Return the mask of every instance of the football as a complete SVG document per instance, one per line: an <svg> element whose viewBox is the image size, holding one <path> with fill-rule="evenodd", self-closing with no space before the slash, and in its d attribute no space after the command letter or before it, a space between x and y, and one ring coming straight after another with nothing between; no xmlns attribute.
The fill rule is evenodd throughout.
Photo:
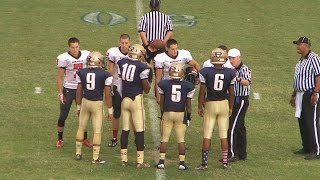
<svg viewBox="0 0 320 180"><path fill-rule="evenodd" d="M165 42L163 40L157 39L152 41L149 43L149 45L150 47L156 49L161 49L165 47Z"/></svg>

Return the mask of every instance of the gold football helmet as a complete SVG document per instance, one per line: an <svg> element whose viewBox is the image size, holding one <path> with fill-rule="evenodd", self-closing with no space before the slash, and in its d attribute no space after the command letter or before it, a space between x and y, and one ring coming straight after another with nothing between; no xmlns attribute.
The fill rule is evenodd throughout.
<svg viewBox="0 0 320 180"><path fill-rule="evenodd" d="M144 47L142 45L138 44L134 44L129 47L128 56L130 59L139 61L144 62L146 61L146 51Z"/></svg>
<svg viewBox="0 0 320 180"><path fill-rule="evenodd" d="M87 60L87 66L90 68L102 68L104 65L104 57L100 52L96 51L93 51L88 55Z"/></svg>
<svg viewBox="0 0 320 180"><path fill-rule="evenodd" d="M171 65L169 69L169 77L172 79L179 80L183 80L185 73L184 64L180 63L175 63L171 64Z"/></svg>
<svg viewBox="0 0 320 180"><path fill-rule="evenodd" d="M224 64L226 62L227 58L227 54L224 50L219 48L215 48L211 53L211 57L210 57L212 65L213 64Z"/></svg>

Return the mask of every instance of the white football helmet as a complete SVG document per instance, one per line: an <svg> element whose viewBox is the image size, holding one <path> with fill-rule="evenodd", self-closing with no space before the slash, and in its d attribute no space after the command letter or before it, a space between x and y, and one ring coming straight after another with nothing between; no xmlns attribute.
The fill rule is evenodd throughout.
<svg viewBox="0 0 320 180"><path fill-rule="evenodd" d="M88 55L87 60L87 66L90 68L100 68L104 67L104 57L100 52L96 51L93 51Z"/></svg>
<svg viewBox="0 0 320 180"><path fill-rule="evenodd" d="M227 54L224 50L219 48L215 48L211 53L211 55L210 59L212 64L224 64L226 62L227 58Z"/></svg>
<svg viewBox="0 0 320 180"><path fill-rule="evenodd" d="M184 64L180 63L175 63L171 64L171 65L169 69L169 77L172 79L179 80L183 80L184 78L185 73Z"/></svg>
<svg viewBox="0 0 320 180"><path fill-rule="evenodd" d="M128 56L130 59L139 61L144 62L146 62L146 51L144 47L142 45L138 44L134 44L129 47Z"/></svg>

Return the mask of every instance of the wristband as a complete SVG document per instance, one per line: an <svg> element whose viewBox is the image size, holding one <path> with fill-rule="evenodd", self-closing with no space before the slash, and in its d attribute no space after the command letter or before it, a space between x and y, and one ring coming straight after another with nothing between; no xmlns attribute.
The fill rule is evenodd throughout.
<svg viewBox="0 0 320 180"><path fill-rule="evenodd" d="M109 114L113 114L114 109L113 108L113 107L109 108L108 107L108 112Z"/></svg>
<svg viewBox="0 0 320 180"><path fill-rule="evenodd" d="M81 109L81 105L77 105L77 110L79 111Z"/></svg>

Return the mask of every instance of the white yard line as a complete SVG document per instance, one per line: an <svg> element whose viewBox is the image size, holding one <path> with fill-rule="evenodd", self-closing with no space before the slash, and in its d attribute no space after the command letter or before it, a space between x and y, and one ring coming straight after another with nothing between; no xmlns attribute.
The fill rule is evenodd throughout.
<svg viewBox="0 0 320 180"><path fill-rule="evenodd" d="M148 93L147 105L149 112L149 119L151 122L151 126L152 136L154 144L155 145L150 148L153 148L159 145L160 141L160 127L159 123L158 114L156 107L159 107L156 102L155 98L153 94L154 90L154 88L151 88L149 95ZM136 0L136 12L137 28L141 17L144 13L143 12L144 7L143 6L143 0ZM165 170L156 170L156 179L159 180L165 180L166 178ZM154 158L154 159L157 164L158 160L158 156L157 154ZM140 45L142 42L140 38L139 37Z"/></svg>

